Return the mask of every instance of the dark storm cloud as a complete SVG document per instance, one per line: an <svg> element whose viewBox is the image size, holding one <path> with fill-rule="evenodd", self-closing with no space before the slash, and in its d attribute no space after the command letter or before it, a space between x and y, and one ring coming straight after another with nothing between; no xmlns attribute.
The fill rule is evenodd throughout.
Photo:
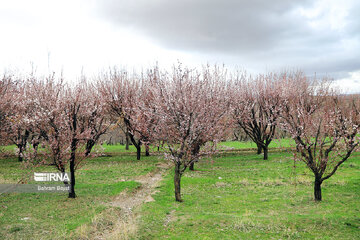
<svg viewBox="0 0 360 240"><path fill-rule="evenodd" d="M162 0L158 1L136 0L134 1L107 1L103 9L106 16L113 21L126 26L130 26L151 37L167 47L184 50L238 52L259 51L278 44L278 39L304 31L295 19L291 18L291 9L297 6L290 1L277 0L273 1L241 1L213 1L205 0L195 1L191 0L179 1L172 1Z"/></svg>
<svg viewBox="0 0 360 240"><path fill-rule="evenodd" d="M266 0L262 1L256 0L251 1L239 0L224 1L218 0L187 0L179 1L159 0L151 1L147 0L115 1L99 1L99 7L102 17L106 18L114 24L131 28L135 31L151 39L166 48L202 54L216 54L223 58L230 57L239 61L245 61L253 65L290 66L302 68L308 71L317 71L340 74L360 69L360 61L356 61L360 57L359 34L360 18L358 12L360 12L360 4L351 8L346 19L348 24L340 31L333 29L330 24L322 23L321 27L315 28L311 27L307 18L301 15L299 9L309 9L316 5L316 1ZM347 48L344 40L355 46Z"/></svg>

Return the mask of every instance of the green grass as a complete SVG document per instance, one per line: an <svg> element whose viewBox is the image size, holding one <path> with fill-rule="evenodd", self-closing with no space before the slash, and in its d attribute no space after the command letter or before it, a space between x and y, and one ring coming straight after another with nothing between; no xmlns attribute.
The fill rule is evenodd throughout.
<svg viewBox="0 0 360 240"><path fill-rule="evenodd" d="M360 155L358 152L341 166L336 174L323 183L323 200L320 204L313 201L313 176L302 162L296 162L295 167L291 153L271 151L268 160L262 160L262 156L249 152L223 153L211 159L204 159L197 163L194 172L187 171L182 178L182 194L184 202L180 203L174 201L173 170L169 170L154 196L155 201L146 203L136 210L138 218L137 234L133 239L359 239L360 233ZM79 239L79 230L88 231L95 229L91 227L93 220L105 221L110 225L115 223L107 217L117 219L117 209L106 205L125 189L132 191L141 184L133 180L136 176L144 175L156 169L156 164L162 159L156 156L143 158L138 162L133 155L125 154L124 145L105 145L105 153L121 153L113 156L89 159L83 167L77 171L76 199L68 199L66 194L8 194L0 196L0 239ZM22 168L15 158L0 159L0 183L14 183L30 172ZM226 142L220 144L237 149L255 148L253 143ZM52 167L45 166L32 170L41 171L55 171ZM282 141L283 145L291 145L290 141ZM275 140L273 147L278 146Z"/></svg>
<svg viewBox="0 0 360 240"><path fill-rule="evenodd" d="M155 165L158 161L158 157L145 157L140 161L135 160L134 156L114 156L89 159L83 167L77 171L76 176L77 179L76 188L77 199L68 199L66 193L62 194L58 193L15 193L0 195L0 239L76 239L76 229L83 225L90 223L94 217L110 207L105 204L112 200L118 194L126 189L130 191L140 186L141 184L130 179L137 176L147 174L155 169ZM30 176L29 183L33 182L31 178L33 176L32 171L45 172L56 172L55 168L48 166L44 166L31 170L23 168L16 158L8 158L6 159L0 159L0 183L16 183L25 176Z"/></svg>
<svg viewBox="0 0 360 240"><path fill-rule="evenodd" d="M134 145L129 145L129 150L126 150L125 145L117 144L110 145L106 144L102 144L102 146L104 150L105 153L136 153L136 149ZM157 151L157 147L150 147L150 152L154 152ZM142 152L145 152L145 148L143 145L141 146Z"/></svg>
<svg viewBox="0 0 360 240"><path fill-rule="evenodd" d="M129 150L127 150L125 149L125 145L117 144L112 144L112 145L104 143L104 144L101 145L102 149L97 146L95 146L93 150L97 150L102 151L105 153L136 153L136 149L134 145L129 145ZM7 145L5 146L0 146L0 150L5 151L9 153L15 153L16 149L17 149L16 145ZM149 149L152 151L157 151L157 147L153 147ZM145 147L143 146L141 147L143 152L145 151Z"/></svg>
<svg viewBox="0 0 360 240"><path fill-rule="evenodd" d="M247 141L243 142L237 141L229 141L225 142L220 142L219 144L220 148L227 149L239 150L246 149L253 149L257 148L256 144L252 141ZM289 139L280 139L282 140L277 139L273 139L269 146L269 148L287 148L295 146L293 140Z"/></svg>
<svg viewBox="0 0 360 240"><path fill-rule="evenodd" d="M136 148L132 145L129 145L129 150L127 150L125 149L125 145L117 144L110 145L106 144L103 144L102 146L104 150L105 153L120 153L131 152L136 152Z"/></svg>
<svg viewBox="0 0 360 240"><path fill-rule="evenodd" d="M2 151L11 152L9 153L14 153L16 149L16 145L7 145L5 146L0 146L0 152Z"/></svg>
<svg viewBox="0 0 360 240"><path fill-rule="evenodd" d="M97 147L96 146L94 150L99 149L99 150L104 152L105 153L136 153L136 149L134 145L129 145L129 150L125 150L125 145L117 144L113 144L111 145L105 143L101 145L102 148ZM236 150L255 148L256 148L256 144L252 141L241 142L239 141L228 141L226 142L220 142L219 145L220 149L229 150L233 149ZM292 147L293 141L290 139L284 139L280 140L278 139L274 139L270 144L269 148L283 148ZM16 149L16 145L7 145L9 146L4 146L0 147L1 148L6 151L12 153L14 153ZM157 152L157 147L155 146L150 146L150 152ZM141 148L143 153L145 151L145 147L142 144Z"/></svg>
<svg viewBox="0 0 360 240"><path fill-rule="evenodd" d="M218 146L220 150L243 150L254 149L258 146L252 141L247 141L243 142L237 141L227 141L225 142L220 142ZM136 149L133 145L129 145L129 150L125 150L125 145L117 144L112 145L104 144L102 146L104 152L107 153L136 153ZM269 148L286 148L293 147L295 146L293 140L289 139L275 139L270 143ZM157 153L157 147L155 146L151 146L150 148L150 152L152 152ZM142 152L146 151L145 150L144 146L142 146ZM162 151L161 148L160 151Z"/></svg>
<svg viewBox="0 0 360 240"><path fill-rule="evenodd" d="M138 213L142 216L139 239L358 239L360 235L360 158L359 153L343 165L336 175L323 183L323 202L317 203L313 201L313 177L301 162L297 163L295 169L291 155L287 153L271 153L270 160L265 161L255 154L242 153L218 157L213 161L202 161L196 165L196 172L186 172L182 179L182 187L183 203L178 203L174 201L172 173L168 175L159 189L159 193L154 196L155 202L145 204Z"/></svg>

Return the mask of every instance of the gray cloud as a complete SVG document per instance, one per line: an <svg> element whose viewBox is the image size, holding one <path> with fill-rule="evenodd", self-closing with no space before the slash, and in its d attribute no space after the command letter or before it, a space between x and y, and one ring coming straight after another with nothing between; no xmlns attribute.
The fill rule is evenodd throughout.
<svg viewBox="0 0 360 240"><path fill-rule="evenodd" d="M215 0L192 0L174 1L160 0L154 1L142 0L122 1L98 1L98 9L102 17L107 19L115 25L131 28L135 31L151 39L165 48L207 55L217 55L219 60L224 59L231 59L232 63L245 64L258 67L270 66L277 67L292 67L301 68L308 72L319 72L333 74L339 77L346 75L350 71L360 70L360 46L359 42L360 36L360 4L355 4L350 10L346 19L346 25L340 29L333 29L322 14L315 19L309 20L320 21L320 27L316 28L311 27L307 18L301 15L299 9L309 9L316 5L315 1L301 1L281 0L263 1L229 0L225 1Z"/></svg>

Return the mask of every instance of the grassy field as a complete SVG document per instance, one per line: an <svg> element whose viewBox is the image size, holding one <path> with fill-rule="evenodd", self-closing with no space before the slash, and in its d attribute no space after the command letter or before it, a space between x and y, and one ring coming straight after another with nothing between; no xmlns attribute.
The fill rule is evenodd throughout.
<svg viewBox="0 0 360 240"><path fill-rule="evenodd" d="M5 194L0 196L0 239L42 239L46 237L48 239L76 239L76 229L87 223L91 222L97 214L107 210L110 207L105 204L110 201L117 195L125 189L131 191L141 184L131 179L137 176L145 174L155 169L155 165L158 161L158 157L147 157L145 161L137 161L128 156L116 156L114 157L104 157L93 159L89 159L85 165L77 171L77 175L76 192L78 196L76 199L67 199L67 194L51 193L19 193ZM6 159L0 159L0 183L15 183L24 176L29 175L30 170L22 169L16 158L8 158ZM36 169L37 172L55 172L54 167L41 167Z"/></svg>
<svg viewBox="0 0 360 240"><path fill-rule="evenodd" d="M155 202L145 204L140 211L141 219L140 239L287 239L359 239L360 233L360 158L358 154L343 165L336 175L323 184L323 202L317 203L313 201L313 177L302 163L297 163L295 168L290 153L272 153L269 161L263 161L260 156L244 153L242 155L230 154L215 158L213 164L203 161L196 166L196 172L187 172L182 179L183 203L173 202L173 185L171 173L166 177L159 193L154 196Z"/></svg>
<svg viewBox="0 0 360 240"><path fill-rule="evenodd" d="M256 144L252 141L238 142L240 141L228 141L226 142L220 142L218 148L224 150L237 150L252 149L256 148ZM96 150L102 151L102 152L111 154L112 153L136 153L136 149L133 145L129 145L129 150L125 150L125 145L118 144L114 144L110 145L105 143L100 147L96 147L95 151ZM288 148L294 146L292 139L281 139L283 140L274 139L270 144L269 148ZM10 145L6 146L0 146L0 150L6 151L10 153L14 153L16 149L16 145ZM150 146L150 152L158 152L157 146ZM145 151L145 147L142 145L142 151Z"/></svg>
<svg viewBox="0 0 360 240"><path fill-rule="evenodd" d="M228 150L226 149L232 150L230 149L236 150L249 149L253 149L257 147L255 143L252 141L241 142L237 141L228 141L226 142L220 142L219 145L220 149L221 149ZM289 139L285 139L277 140L279 139L275 139L270 143L269 148L285 148L294 147L293 142L293 140Z"/></svg>
<svg viewBox="0 0 360 240"><path fill-rule="evenodd" d="M204 159L196 165L196 171L187 171L182 179L182 191L184 202L178 203L174 201L172 168L167 171L154 197L154 201L145 203L135 210L137 216L135 233L125 236L131 239L359 239L360 233L360 154L356 154L339 169L337 173L323 184L323 200L320 204L313 201L312 175L300 161L295 164L290 153L284 152L270 152L270 160L264 161L261 156L247 152L221 154L210 159ZM12 193L0 196L0 239L91 239L95 230L91 226L96 225L96 231L105 231L115 225L116 218L121 216L119 209L108 204L124 191L133 192L142 184L136 180L141 176L145 176L157 169L157 163L164 161L159 156L144 157L138 162L133 155L116 155L112 157L100 157L87 160L86 164L78 170L76 189L78 198L69 200L65 194ZM15 183L30 171L22 168L15 158L0 159L0 183ZM226 147L249 149L250 143L226 142ZM121 152L125 150L112 145L104 147L106 152ZM35 171L55 171L50 167L41 167Z"/></svg>

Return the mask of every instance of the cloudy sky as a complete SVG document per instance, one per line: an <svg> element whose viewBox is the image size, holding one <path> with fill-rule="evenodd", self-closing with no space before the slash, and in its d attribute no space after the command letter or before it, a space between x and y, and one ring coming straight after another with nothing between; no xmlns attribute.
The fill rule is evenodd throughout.
<svg viewBox="0 0 360 240"><path fill-rule="evenodd" d="M139 69L153 66L157 61L160 66L168 67L180 60L186 65L197 66L208 63L224 64L228 67L244 69L254 73L260 72L301 69L310 75L328 76L338 80L337 85L348 92L360 92L360 0L314 0L310 1L278 0L184 0L180 1L162 0L57 0L1 0L0 5L0 70L14 70L29 71L33 65L39 73L46 73L50 71L62 71L66 77L74 79L83 72L90 75L114 65L122 67Z"/></svg>

